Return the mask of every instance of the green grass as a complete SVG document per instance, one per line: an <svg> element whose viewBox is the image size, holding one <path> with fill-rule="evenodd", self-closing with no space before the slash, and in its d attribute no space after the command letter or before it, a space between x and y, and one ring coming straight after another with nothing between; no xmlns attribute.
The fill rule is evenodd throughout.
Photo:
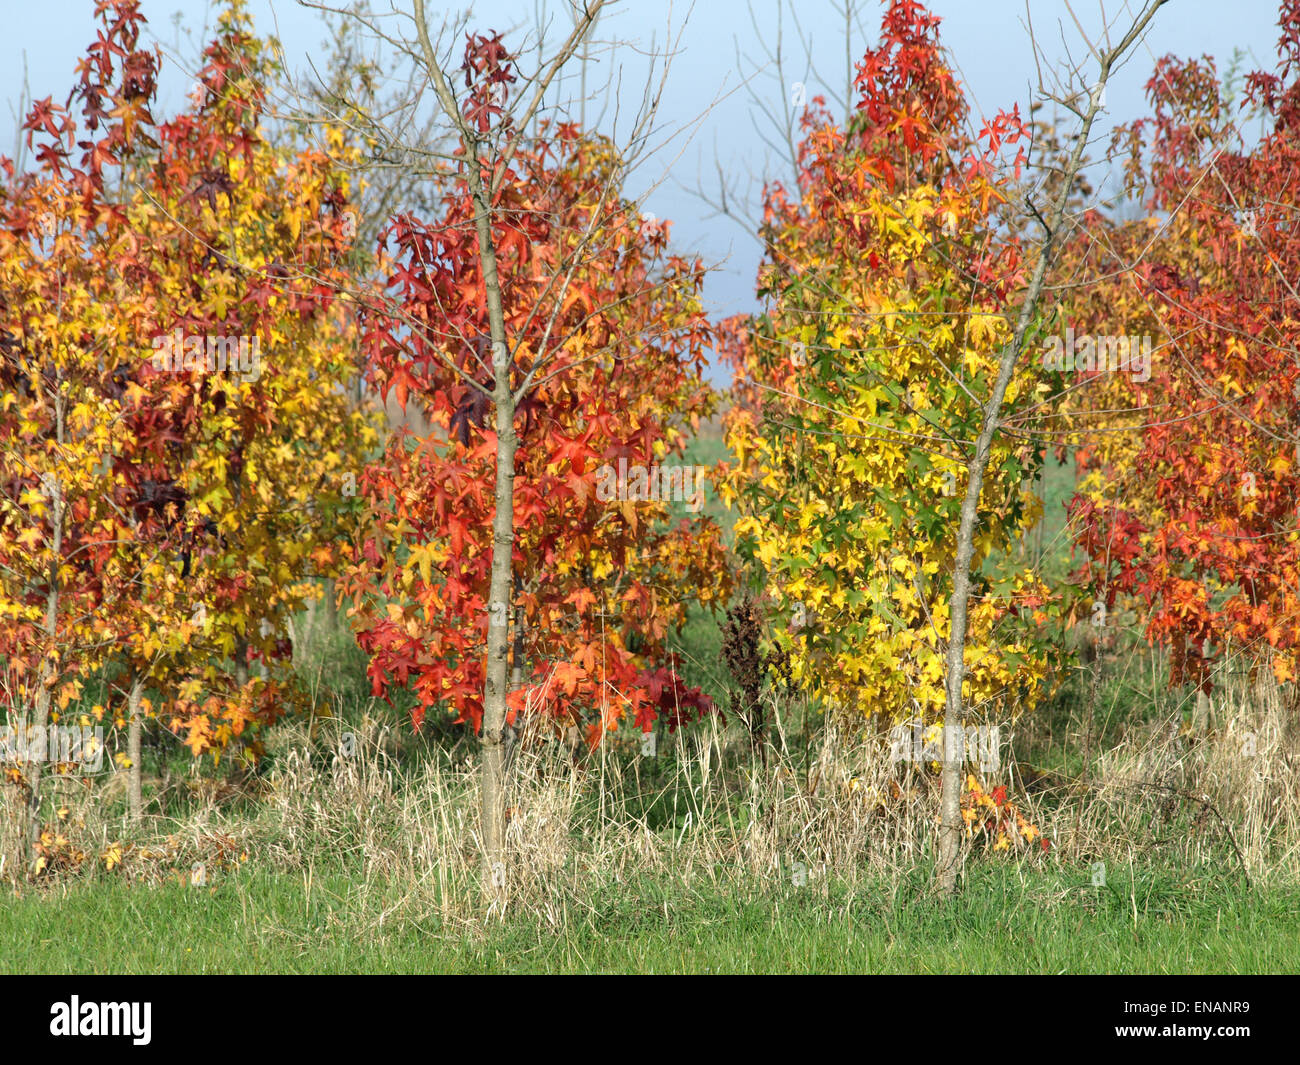
<svg viewBox="0 0 1300 1065"><path fill-rule="evenodd" d="M1189 878L1149 868L1110 869L1109 888L1091 888L1086 870L1023 871L993 863L973 866L963 893L954 904L941 904L926 892L924 875L853 891L826 885L753 884L751 890L624 882L567 911L561 929L518 917L493 925L474 937L455 933L396 909L379 928L355 906L355 882L344 868L306 878L251 872L208 889L128 886L120 882L80 883L64 892L11 899L0 911L0 970L9 973L192 973L587 972L1070 973L1300 972L1300 892L1254 893L1235 881Z"/></svg>

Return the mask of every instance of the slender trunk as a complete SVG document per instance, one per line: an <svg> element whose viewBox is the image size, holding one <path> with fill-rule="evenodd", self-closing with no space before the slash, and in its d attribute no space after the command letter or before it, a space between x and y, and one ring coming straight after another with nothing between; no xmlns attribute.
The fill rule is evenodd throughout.
<svg viewBox="0 0 1300 1065"><path fill-rule="evenodd" d="M249 679L248 662L248 641L241 637L236 640L234 656L234 671L236 682L241 689L248 684Z"/></svg>
<svg viewBox="0 0 1300 1065"><path fill-rule="evenodd" d="M1084 666L1088 671L1088 687L1081 726L1083 730L1083 759L1070 846L1076 853L1081 837L1082 816L1085 804L1084 800L1090 781L1094 731L1102 686L1103 672L1103 642L1096 630L1089 630L1086 635L1081 654Z"/></svg>
<svg viewBox="0 0 1300 1065"><path fill-rule="evenodd" d="M489 195L475 159L466 167L474 203L479 255L484 278L492 352L497 440L492 554L488 610L488 640L482 739L483 758L481 771L484 860L490 886L495 890L504 884L504 733L509 670L509 630L512 581L513 527L513 484L517 441L514 431L515 400L511 389L509 352L505 330L503 303L491 223Z"/></svg>
<svg viewBox="0 0 1300 1065"><path fill-rule="evenodd" d="M1103 675L1103 651L1102 642L1095 633L1091 635L1093 645L1091 655L1088 697L1087 696L1082 776L1085 787L1090 778L1094 733L1100 700Z"/></svg>
<svg viewBox="0 0 1300 1065"><path fill-rule="evenodd" d="M29 762L27 781L29 787L25 857L27 868L31 869L36 859L36 847L39 841L42 827L40 815L40 793L43 777L43 764L48 752L48 732L51 700L49 683L55 678L55 671L47 658L41 665L35 702L34 731L29 737L27 750Z"/></svg>
<svg viewBox="0 0 1300 1065"><path fill-rule="evenodd" d="M516 574L515 581L515 597L511 660L510 691L518 691L523 687L525 670L524 653L524 607L522 599L522 581ZM523 723L517 720L514 726L507 724L505 730L505 769L509 770L518 736Z"/></svg>
<svg viewBox="0 0 1300 1065"><path fill-rule="evenodd" d="M1194 732L1199 735L1205 732L1209 728L1212 706L1210 695L1198 689L1192 724Z"/></svg>
<svg viewBox="0 0 1300 1065"><path fill-rule="evenodd" d="M52 561L49 569L45 624L46 635L50 638L51 645L41 663L35 699L36 752L29 762L28 782L30 789L27 832L27 862L29 869L35 860L35 850L41 834L40 803L44 760L49 754L47 743L52 689L57 679L58 671L55 658L49 657L57 652L52 642L56 633L59 597L58 566L61 558L63 506L61 492L56 488L54 494L54 532L52 548Z"/></svg>
<svg viewBox="0 0 1300 1065"><path fill-rule="evenodd" d="M1023 348L1026 333L1036 313L1055 242L1114 60L1126 49L1153 14L1158 4L1147 9L1119 47L1102 58L1099 83L1092 93L1082 125L1045 227L1045 238L1016 322L1012 340L1004 347L994 388L984 407L981 430L967 468L967 484L960 517L950 607L951 632L946 655L944 737L939 842L936 878L941 895L950 895L956 891L962 836L960 800L964 745L959 737L964 715L965 650L974 545L979 501L1003 400Z"/></svg>
<svg viewBox="0 0 1300 1065"><path fill-rule="evenodd" d="M483 758L481 774L482 792L482 812L485 861L494 882L500 877L504 860L504 752L503 748L509 661L508 648L509 598L513 541L513 472L515 444L506 405L498 406L498 432L496 494L496 512L493 525L493 549L489 599L488 652L482 732Z"/></svg>
<svg viewBox="0 0 1300 1065"><path fill-rule="evenodd" d="M964 711L965 650L978 504L1003 397L1010 381L1029 321L1041 290L1048 249L1044 248L1018 321L1013 340L1004 350L993 394L985 407L983 425L967 469L968 482L960 519L950 607L951 630L946 659L945 692L945 712L943 728L944 757L942 770L939 851L936 874L942 894L955 892L962 833L960 798L964 745L961 740Z"/></svg>
<svg viewBox="0 0 1300 1065"><path fill-rule="evenodd" d="M514 432L515 397L511 388L511 359L506 332L502 293L492 227L492 192L481 153L485 143L466 120L443 71L428 32L424 0L413 0L413 21L430 80L442 108L459 133L464 155L465 175L474 208L479 261L482 272L492 354L493 381L492 398L495 409L497 435L492 557L488 605L488 640L482 727L482 836L489 894L504 887L504 866L503 738L509 670L509 637L513 550L513 476L518 442ZM604 0L584 0L581 17L573 33L538 77L532 89L534 101L519 124L524 129L559 69L572 57L600 11ZM517 141L509 140L497 161L507 163Z"/></svg>
<svg viewBox="0 0 1300 1065"><path fill-rule="evenodd" d="M133 679L128 698L128 757L130 761L128 781L128 811L129 821L134 825L138 825L142 818L143 805L142 800L142 744L143 722L141 709L143 689L143 678L138 676Z"/></svg>
<svg viewBox="0 0 1300 1065"><path fill-rule="evenodd" d="M515 583L514 623L511 664L511 689L516 690L522 686L525 671L524 652L524 605L522 599L522 580L516 575Z"/></svg>
<svg viewBox="0 0 1300 1065"><path fill-rule="evenodd" d="M309 599L305 606L305 619L300 641L295 638L294 647L294 658L295 664L300 664L307 644L315 639L315 633L318 627L317 614L319 604L317 600Z"/></svg>

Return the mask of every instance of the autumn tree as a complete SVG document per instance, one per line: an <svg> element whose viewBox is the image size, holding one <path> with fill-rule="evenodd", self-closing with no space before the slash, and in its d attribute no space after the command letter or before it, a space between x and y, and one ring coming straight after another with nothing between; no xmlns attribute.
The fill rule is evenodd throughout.
<svg viewBox="0 0 1300 1065"><path fill-rule="evenodd" d="M20 782L28 796L28 859L32 858L41 829L40 810L44 754L39 745L53 715L78 695L83 679L103 666L113 635L99 608L104 596L102 572L114 549L131 535L114 501L120 483L112 462L121 442L122 357L137 304L127 273L115 268L134 246L125 215L106 187L109 174L137 147L136 134L148 120L158 57L140 46L138 4L100 5L104 29L82 65L80 85L68 99L81 102L82 121L48 97L34 104L24 124L28 147L35 149L33 169L21 172L6 158L0 193L0 369L4 390L0 418L0 652L8 677L3 693L7 708L25 725L28 711L36 747Z"/></svg>
<svg viewBox="0 0 1300 1065"><path fill-rule="evenodd" d="M955 889L962 834L961 793L967 707L1016 696L1015 686L1037 682L1024 639L999 630L1013 615L1041 604L1041 590L1013 574L997 588L985 564L1025 526L1031 511L1021 483L1042 452L999 429L1047 391L1020 359L1036 327L1046 273L1110 71L1150 21L1159 3L1149 4L1114 48L1093 49L1100 75L1085 81L1077 69L1054 97L1080 117L1080 129L1051 201L1040 207L1017 186L1026 132L1017 112L998 114L974 134L965 127L965 102L938 49L935 19L913 2L891 3L882 20L881 44L857 66L858 109L842 130L815 110L806 120L798 196L778 186L767 200L764 218L768 255L759 289L774 308L752 329L740 363L763 396L761 411L739 411L730 430L742 473L734 491L752 510L738 523L803 633L793 645L801 674L812 679L818 646L844 668L845 679L819 682L838 701L900 713L942 710L944 741L937 878L944 893ZM1022 201L1040 225L1037 243L1017 238ZM1001 167L1004 147L1013 158L1009 175Z"/></svg>
<svg viewBox="0 0 1300 1065"><path fill-rule="evenodd" d="M241 3L224 11L187 111L158 127L159 150L134 190L131 212L142 237L136 258L149 299L148 348L139 371L143 392L132 415L150 426L166 425L172 437L135 458L130 475L153 483L168 498L150 514L176 550L156 560L137 591L146 603L175 599L189 626L145 625L136 631L143 658L161 656L178 685L170 716L172 728L186 728L191 749L220 751L254 717L270 718L293 702L283 687L248 680L249 661L289 661L284 619L317 594L310 579L334 573L337 540L349 534L356 466L377 435L367 415L349 403L345 388L354 372L355 321L338 294L350 242L348 184L320 151L287 151L266 140L261 113L275 61L252 30Z"/></svg>
<svg viewBox="0 0 1300 1065"><path fill-rule="evenodd" d="M307 578L333 570L332 542L347 530L342 473L375 435L362 415L349 411L339 386L353 362L334 274L348 239L342 229L347 190L321 154L286 155L262 137L258 107L268 63L239 3L224 12L188 112L162 124L152 117L156 56L135 48L142 20L135 2L100 5L105 31L81 68L82 129L102 134L74 155L80 128L67 109L43 100L26 121L39 163L35 173L19 173L8 163L3 236L5 371L12 390L5 407L5 657L21 678L16 696L36 690L36 725L48 715L52 687L65 707L92 671L125 670L133 776L132 812L138 814L139 731L146 682L162 691L157 707L195 750L218 752L255 719L270 719L292 703L282 688L248 680L249 655L285 658L278 622L308 596ZM28 773L33 803L38 802L39 765Z"/></svg>
<svg viewBox="0 0 1300 1065"><path fill-rule="evenodd" d="M986 126L978 144L966 134L966 104L939 51L935 18L896 4L883 17L881 42L858 63L858 104L846 127L815 102L804 115L798 188L771 185L764 206L766 255L758 285L768 311L750 324L734 351L741 402L730 411L727 440L738 460L726 493L738 510L738 547L757 564L783 621L775 634L798 684L848 721L872 718L881 725L943 720L944 672L961 501L957 488L998 369L997 354L1010 338L1006 315L1022 268L1019 248L999 235L999 210L1008 194L991 173L1003 145L1024 155L1016 116L1000 115ZM1042 591L1029 573L1017 573L999 558L1036 518L1039 504L1026 489L1042 453L1018 439L1003 438L990 455L973 570L981 574L965 657L965 689L981 721L1014 716L1044 682L1042 640L1017 615L1042 603ZM1032 368L1023 367L1008 389L1010 411L1027 408L1040 399Z"/></svg>
<svg viewBox="0 0 1300 1065"><path fill-rule="evenodd" d="M701 265L668 253L666 226L644 219L623 188L654 112L639 115L625 147L584 129L547 103L547 92L587 36L603 5L576 7L573 33L527 77L498 34L466 34L458 78L453 83L417 0L415 54L454 136L456 152L417 171L441 191L437 218L396 217L383 235L393 263L382 292L368 297L366 341L374 380L384 393L421 406L436 428L426 439L394 439L383 461L366 470L364 487L375 516L347 589L355 596L358 639L369 652L375 691L409 683L418 697L417 722L434 707L478 728L482 742L483 846L488 878L499 886L504 868L502 792L505 732L520 711L548 714L552 720L582 726L593 744L626 713L643 729L665 711L675 724L709 708L706 700L685 688L661 657L665 635L692 600L712 601L720 595L721 540L716 528L696 517L688 528L668 522L673 497L681 520L697 510L702 471L678 462L686 429L712 408L702 377L709 330L699 299Z"/></svg>
<svg viewBox="0 0 1300 1065"><path fill-rule="evenodd" d="M1132 338L1148 352L1132 373L1096 364L1074 366L1072 413L1078 424L1080 489L1071 506L1086 579L1105 610L1123 595L1140 605L1146 637L1171 653L1171 682L1208 692L1215 663L1234 659L1285 684L1300 672L1300 532L1296 503L1300 470L1300 353L1295 340L1300 313L1295 284L1300 231L1289 205L1300 155L1300 11L1282 4L1277 69L1247 75L1244 95L1231 105L1212 60L1159 59L1146 88L1153 113L1118 130L1112 148L1124 164L1126 193L1141 200L1148 216L1127 224L1094 214L1076 243L1081 286L1067 308L1075 334ZM1247 120L1262 120L1263 136L1250 145L1239 132Z"/></svg>
<svg viewBox="0 0 1300 1065"><path fill-rule="evenodd" d="M638 664L659 658L669 626L682 623L689 601L713 602L721 591L719 529L701 516L688 523L706 489L703 468L679 463L686 430L712 411L712 395L701 380L710 332L698 298L700 266L667 253L667 226L649 222L608 188L611 146L565 125L516 154L514 178L497 201L508 220L497 237L503 289L512 299L510 323L520 380L547 357L545 378L529 389L518 414L512 612L512 718L526 705L583 728L592 744L629 709L644 729L655 717ZM480 730L485 709L482 646L488 622L491 551L482 532L491 524L494 447L486 399L445 364L484 371L488 351L482 318L481 278L463 251L471 203L463 186L451 188L436 224L396 219L391 237L399 251L389 284L404 318L378 320L369 334L375 380L404 404L419 401L439 431L424 439L395 435L383 462L366 469L363 488L377 518L364 545L358 638L371 657L376 693L407 683L418 697L417 726L430 708L441 707ZM584 240L594 261L575 270L565 292L550 293L556 268L574 261ZM408 338L403 327L409 318L422 323L422 336ZM619 499L616 484L620 461L630 489ZM594 237L588 232L593 206L605 231ZM675 493L679 519L669 521Z"/></svg>
<svg viewBox="0 0 1300 1065"><path fill-rule="evenodd" d="M936 873L939 889L947 895L955 891L962 831L960 800L961 771L954 738L963 710L964 650L980 496L995 439L1004 422L1003 405L1037 317L1047 274L1055 258L1074 184L1113 70L1145 32L1164 0L1147 0L1117 43L1111 45L1110 26L1105 27L1105 44L1088 42L1088 51L1098 66L1095 77L1084 76L1076 66L1053 98L1079 118L1079 128L1072 149L1058 178L1055 193L1040 210L1029 193L1025 198L1026 207L1039 220L1043 235L1029 257L1033 264L1014 316L1014 330L1000 351L997 376L983 406L981 427L966 464L966 490L962 505L950 607L952 626L945 667L945 733L939 857Z"/></svg>

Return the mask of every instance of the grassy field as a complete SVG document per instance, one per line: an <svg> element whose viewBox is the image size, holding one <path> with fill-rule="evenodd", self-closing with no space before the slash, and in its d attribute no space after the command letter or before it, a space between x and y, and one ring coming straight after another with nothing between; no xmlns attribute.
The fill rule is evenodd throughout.
<svg viewBox="0 0 1300 1065"><path fill-rule="evenodd" d="M394 911L380 927L351 903L357 878L345 867L298 877L251 873L203 890L173 884L152 889L114 884L78 885L58 894L26 897L0 908L0 970L9 973L573 973L596 972L671 973L1247 973L1300 971L1300 892L1254 892L1230 881L1180 879L1137 865L1100 888L1091 887L1086 870L1021 873L1013 868L979 867L955 906L934 901L920 878L861 886L850 894L833 886L756 885L749 895L702 886L686 893L652 881L617 884L556 927L519 918L489 923L473 934L457 934Z"/></svg>
<svg viewBox="0 0 1300 1065"><path fill-rule="evenodd" d="M156 794L147 828L130 835L115 812L67 831L93 857L42 886L16 888L0 909L0 973L804 972L851 973L1300 973L1300 889L1270 868L1232 815L1234 842L1198 823L1194 811L1027 795L1019 800L1054 842L1050 852L972 853L957 900L939 901L930 885L933 792L917 797L910 820L876 817L843 788L815 791L788 777L761 782L729 746L709 773L700 770L702 738L643 767L624 750L611 756L607 777L521 772L512 801L530 811L510 837L522 871L504 916L485 905L472 838L475 794L472 759L458 768L444 746L371 725L357 766L331 764L332 734L282 736L267 759L275 764L260 800ZM157 853L129 852L112 872L92 859L115 839L154 840ZM806 881L791 872L795 859L806 862ZM202 884L190 872L201 860L207 869Z"/></svg>

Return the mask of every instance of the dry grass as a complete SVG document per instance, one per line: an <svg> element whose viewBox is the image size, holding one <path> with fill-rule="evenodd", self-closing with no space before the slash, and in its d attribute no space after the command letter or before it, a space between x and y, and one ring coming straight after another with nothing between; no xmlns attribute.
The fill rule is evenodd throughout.
<svg viewBox="0 0 1300 1065"><path fill-rule="evenodd" d="M1129 858L1159 850L1179 864L1235 863L1255 884L1300 882L1300 731L1276 684L1269 679L1255 684L1230 679L1216 690L1208 720L1187 726L1180 711L1141 730L1132 730L1113 748L1101 754L1094 769L1094 783L1082 798L1063 804L1060 820L1078 854Z"/></svg>
<svg viewBox="0 0 1300 1065"><path fill-rule="evenodd" d="M511 909L557 929L590 916L630 881L654 880L678 890L750 894L806 874L808 889L847 893L905 879L932 859L938 784L930 770L895 766L879 737L844 735L827 725L812 752L791 752L779 735L765 762L751 755L746 737L731 739L713 721L662 740L657 759L641 758L631 735L576 764L566 746L546 739L520 743L510 766L507 883L485 913L478 825L476 761L412 756L399 730L366 717L359 725L336 720L283 723L268 738L271 772L232 788L195 775L171 786L168 818L153 816L134 829L105 797L114 785L67 776L50 785L66 815L54 828L66 846L41 881L53 884L78 875L112 875L153 882L168 878L212 883L245 861L310 880L316 869L349 869L349 908L381 926L395 914L470 932ZM1001 771L1021 812L1054 842L1047 855L1025 843L986 860L1031 863L1128 861L1155 853L1176 863L1244 868L1254 883L1300 881L1300 750L1276 688L1226 690L1204 730L1136 729L1095 760L1090 781L1025 795L1013 759ZM7 856L4 877L18 887L14 856L19 853L17 789L0 788L0 852Z"/></svg>
<svg viewBox="0 0 1300 1065"><path fill-rule="evenodd" d="M508 874L503 896L513 913L524 911L556 927L619 884L642 878L713 890L730 887L743 893L803 873L810 888L835 882L843 890L899 874L927 860L933 834L935 801L932 783L919 773L899 783L887 749L876 742L846 743L827 731L811 768L797 772L788 758L771 751L766 766L749 756L745 739L733 750L713 723L670 738L655 763L638 758L635 748L616 744L577 766L565 746L549 741L520 746L511 765L508 792ZM267 804L263 858L285 868L305 870L342 857L366 870L356 889L363 907L376 913L434 914L443 924L473 926L484 918L477 812L477 764L452 767L432 762L403 772L387 756L388 729L370 723L353 729L352 755L346 757L337 731L323 755L286 729Z"/></svg>

